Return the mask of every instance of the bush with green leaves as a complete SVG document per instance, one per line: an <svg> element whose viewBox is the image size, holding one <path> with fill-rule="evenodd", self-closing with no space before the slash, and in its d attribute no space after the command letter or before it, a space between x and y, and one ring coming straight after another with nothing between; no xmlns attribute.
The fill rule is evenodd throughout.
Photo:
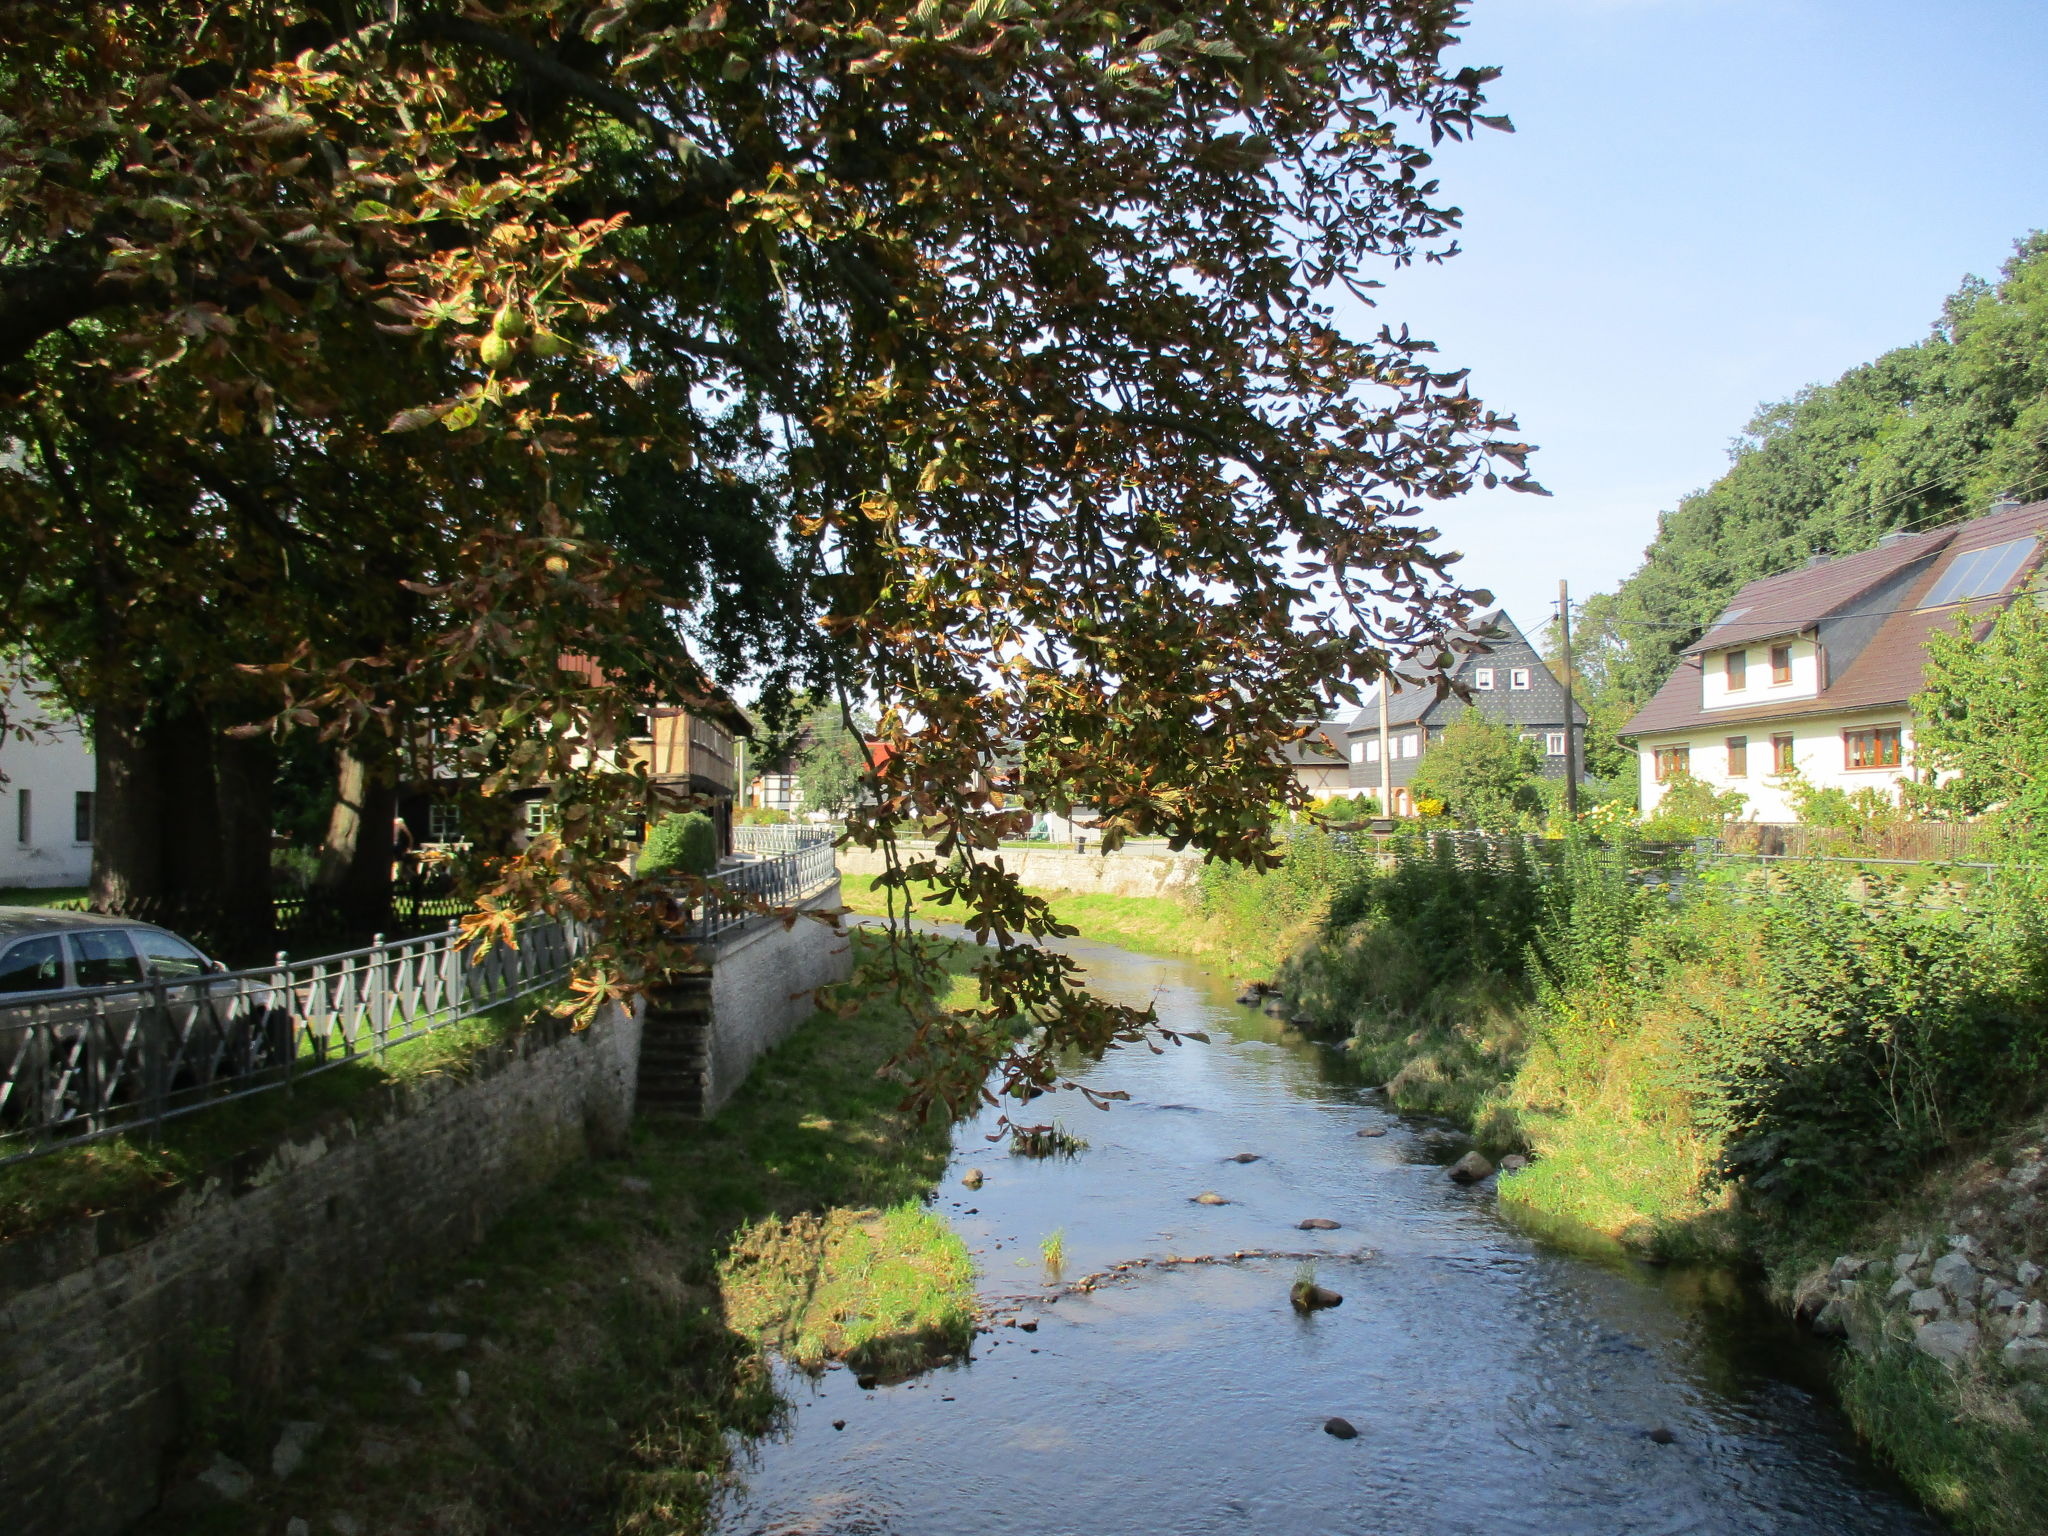
<svg viewBox="0 0 2048 1536"><path fill-rule="evenodd" d="M1543 805L1538 785L1542 763L1540 748L1513 726L1489 720L1475 708L1468 708L1428 749L1410 784L1419 807L1424 800L1442 800L1451 819L1461 826L1492 831L1515 831L1532 826Z"/></svg>
<svg viewBox="0 0 2048 1536"><path fill-rule="evenodd" d="M1726 822L1739 818L1748 798L1736 790L1719 791L1688 773L1677 773L1668 782L1652 813L1642 823L1643 836L1650 841L1685 841L1717 835Z"/></svg>
<svg viewBox="0 0 2048 1536"><path fill-rule="evenodd" d="M1788 1213L1891 1194L1935 1155L1997 1123L2023 1105L2048 1060L2048 1014L2033 970L1997 928L1900 900L1873 876L1861 900L1852 900L1840 875L1820 870L1789 871L1762 924L1762 969L1739 1016L1701 1021L1693 1032L1703 1126L1720 1137L1719 1176L1741 1184L1746 1198L1760 1208Z"/></svg>
<svg viewBox="0 0 2048 1536"><path fill-rule="evenodd" d="M649 830L636 867L640 874L650 876L677 874L704 876L716 872L719 854L717 830L710 817L699 811L670 813Z"/></svg>

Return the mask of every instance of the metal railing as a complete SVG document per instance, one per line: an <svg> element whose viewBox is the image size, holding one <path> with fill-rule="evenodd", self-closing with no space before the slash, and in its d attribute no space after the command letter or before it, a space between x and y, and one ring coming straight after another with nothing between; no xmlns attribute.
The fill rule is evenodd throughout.
<svg viewBox="0 0 2048 1536"><path fill-rule="evenodd" d="M714 877L714 894L698 903L691 914L686 937L692 942L708 942L761 916L760 906L793 907L827 889L837 877L836 850L828 838L814 840L792 852L726 867ZM757 831L788 832L813 830L787 827L753 828Z"/></svg>
<svg viewBox="0 0 2048 1536"><path fill-rule="evenodd" d="M739 823L731 829L735 851L751 854L792 854L823 844L832 844L844 828L834 824L786 824L776 825Z"/></svg>
<svg viewBox="0 0 2048 1536"><path fill-rule="evenodd" d="M0 1163L11 1162L265 1091L368 1057L560 983L589 942L585 930L540 918L521 927L516 948L496 944L479 960L462 942L459 929L266 968L153 980L149 983L12 996L0 1002Z"/></svg>

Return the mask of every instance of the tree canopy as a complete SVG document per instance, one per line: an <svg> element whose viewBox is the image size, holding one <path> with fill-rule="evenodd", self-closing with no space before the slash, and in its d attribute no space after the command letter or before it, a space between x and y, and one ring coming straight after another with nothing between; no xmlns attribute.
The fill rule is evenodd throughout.
<svg viewBox="0 0 2048 1536"><path fill-rule="evenodd" d="M42 587L7 623L85 712L135 788L170 737L264 748L286 728L329 732L377 785L424 752L500 810L510 787L553 784L556 832L477 859L480 935L541 909L599 921L590 1002L678 959L621 860L650 786L606 754L648 695L715 707L715 683L762 677L771 712L798 689L874 699L888 756L851 836L887 846L905 825L935 835L939 853L888 877L932 876L984 935L1057 932L1052 914L985 856L1007 829L982 769L1022 753L1028 807L1094 806L1109 844L1139 831L1263 861L1268 805L1294 794L1283 748L1296 720L1435 636L1468 606L1420 521L1425 504L1485 482L1528 488L1524 445L1406 328L1340 332L1328 290L1370 291L1374 267L1450 255L1459 216L1430 175L1430 145L1480 125L1490 69L1447 65L1463 9L1455 0L1228 0L1107 10L1008 0L473 4L441 0L0 0L0 430L28 447L0 471L0 527ZM933 1014L918 1046L929 1090L960 1101L1001 1064L1020 1102L1057 1079L1059 1050L1141 1038L1152 1020L1087 998L1055 952L1006 942L982 965L980 1016ZM233 806L236 765L218 751L210 804Z"/></svg>
<svg viewBox="0 0 2048 1536"><path fill-rule="evenodd" d="M1515 830L1523 827L1542 806L1537 784L1542 762L1539 747L1510 724L1488 720L1477 708L1469 708L1445 728L1441 738L1431 743L1414 775L1412 789L1417 798L1443 801L1447 814L1463 826L1489 831Z"/></svg>

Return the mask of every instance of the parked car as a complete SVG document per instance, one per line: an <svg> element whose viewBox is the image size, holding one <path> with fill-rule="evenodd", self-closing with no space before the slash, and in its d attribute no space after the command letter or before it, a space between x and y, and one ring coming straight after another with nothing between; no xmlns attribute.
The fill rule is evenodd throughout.
<svg viewBox="0 0 2048 1536"><path fill-rule="evenodd" d="M115 986L138 986L150 981L182 981L227 968L166 929L118 917L18 907L0 907L0 1000L13 1000L17 994Z"/></svg>
<svg viewBox="0 0 2048 1536"><path fill-rule="evenodd" d="M164 928L119 917L0 906L0 1131L51 1129L146 1101L166 1106L176 1097L288 1061L292 1043L289 1016L190 942Z"/></svg>

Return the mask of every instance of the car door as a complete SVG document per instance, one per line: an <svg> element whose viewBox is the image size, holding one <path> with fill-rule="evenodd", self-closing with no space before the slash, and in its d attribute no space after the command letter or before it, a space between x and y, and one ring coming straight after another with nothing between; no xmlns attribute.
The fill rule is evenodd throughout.
<svg viewBox="0 0 2048 1536"><path fill-rule="evenodd" d="M66 1093L82 1102L83 1112L97 1116L115 1104L146 1096L153 1086L149 1079L158 1022L145 982L141 960L126 931L115 927L97 927L67 932L65 940L75 993L78 1037L73 1044L71 1071L84 1079L67 1083Z"/></svg>
<svg viewBox="0 0 2048 1536"><path fill-rule="evenodd" d="M67 981L62 937L51 934L18 939L0 954L0 1132L34 1131L49 1120L51 1111L51 1073L57 1054L49 996L64 993Z"/></svg>
<svg viewBox="0 0 2048 1536"><path fill-rule="evenodd" d="M145 980L153 985L153 1005L161 1011L151 1027L159 1032L151 1043L160 1051L165 1092L207 1084L222 1076L232 1076L240 1067L231 995L218 995L210 980L219 967L189 942L161 928L138 926L125 930L141 958Z"/></svg>

